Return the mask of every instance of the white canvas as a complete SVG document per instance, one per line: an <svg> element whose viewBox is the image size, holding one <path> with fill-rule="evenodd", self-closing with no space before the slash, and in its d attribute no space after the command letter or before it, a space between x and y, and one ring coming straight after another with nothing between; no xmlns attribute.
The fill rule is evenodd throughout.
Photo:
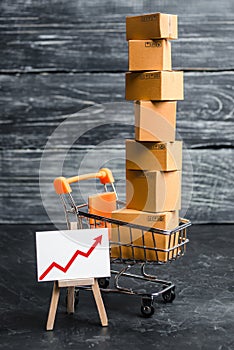
<svg viewBox="0 0 234 350"><path fill-rule="evenodd" d="M67 230L60 231L36 232L37 267L37 273L39 282L93 277L110 277L110 263L109 246L108 231L107 227L102 229Z"/></svg>

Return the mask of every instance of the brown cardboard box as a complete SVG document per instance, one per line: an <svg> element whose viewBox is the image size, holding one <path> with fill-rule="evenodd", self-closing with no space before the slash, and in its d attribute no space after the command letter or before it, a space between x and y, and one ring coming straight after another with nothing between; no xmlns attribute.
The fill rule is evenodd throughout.
<svg viewBox="0 0 234 350"><path fill-rule="evenodd" d="M110 218L111 216L112 211L116 210L116 194L113 192L103 192L105 193L101 193L94 195L92 195L88 197L88 203L89 213L92 214L105 217ZM97 228L105 227L109 228L112 226L108 223L103 222L105 221L94 220L91 217L89 221L91 226L93 225Z"/></svg>
<svg viewBox="0 0 234 350"><path fill-rule="evenodd" d="M149 14L137 16L126 17L126 39L129 40L159 39L160 38L171 39L178 39L178 32L177 15L173 15L160 13L153 13Z"/></svg>
<svg viewBox="0 0 234 350"><path fill-rule="evenodd" d="M126 140L126 168L130 170L158 170L163 171L182 170L182 141L168 142L138 142L134 140Z"/></svg>
<svg viewBox="0 0 234 350"><path fill-rule="evenodd" d="M111 258L118 258L148 261L166 261L169 257L171 258L176 252L170 252L170 253L144 248L143 247L162 249L163 250L174 247L178 242L178 232L172 235L169 242L169 235L165 235L158 233L154 233L135 228L130 229L126 226L120 226L112 224L112 242L120 242L122 246L120 245L111 244ZM137 225L164 230L172 230L179 226L179 218L178 211L165 212L157 214L129 209L124 208L124 209L117 210L112 213L112 219L118 220ZM123 246L125 244L132 244L139 247L131 247Z"/></svg>
<svg viewBox="0 0 234 350"><path fill-rule="evenodd" d="M181 171L170 171L166 172L160 171L152 171L130 170L126 169L126 206L128 209L132 209L153 212L160 212L178 210L181 208Z"/></svg>
<svg viewBox="0 0 234 350"><path fill-rule="evenodd" d="M134 101L135 123L135 139L138 141L175 141L176 119L176 108L177 102L175 101L164 102L148 101Z"/></svg>
<svg viewBox="0 0 234 350"><path fill-rule="evenodd" d="M128 42L129 62L129 71L138 71L167 70L172 70L171 55L171 43L167 40L131 40Z"/></svg>
<svg viewBox="0 0 234 350"><path fill-rule="evenodd" d="M126 100L156 100L160 101L173 100L183 100L184 97L183 92L183 72L179 71L151 71L147 72L126 72Z"/></svg>

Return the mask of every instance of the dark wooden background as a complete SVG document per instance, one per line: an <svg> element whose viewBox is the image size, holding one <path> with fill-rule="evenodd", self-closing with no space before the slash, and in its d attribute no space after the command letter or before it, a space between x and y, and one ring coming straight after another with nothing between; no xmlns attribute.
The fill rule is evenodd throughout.
<svg viewBox="0 0 234 350"><path fill-rule="evenodd" d="M85 110L80 118L78 111L96 104L124 101L124 73L127 69L127 44L125 40L125 17L129 15L154 12L179 14L179 40L172 43L173 57L173 68L185 70L185 100L178 104L177 124L179 133L184 141L193 164L193 194L187 215L194 222L233 222L233 197L234 191L233 158L234 64L234 0L160 0L120 0L116 1L108 0L50 0L0 0L0 96L1 126L0 153L1 191L0 212L2 223L42 223L50 222L41 201L39 186L39 170L42 153L50 135L61 122L71 115L70 127L74 132L87 123L91 128L98 120L107 124L104 129L100 127L85 134L71 149L64 168L64 175L68 176L75 175L84 156L90 153L89 161L85 162L87 171L95 171L96 159L92 158L94 148L103 140L110 140L107 151L99 150L104 166L106 156L119 183L119 190L123 191L124 162L117 157L124 156L122 139L133 136L133 127L121 123L133 123L132 105L124 105L117 115L110 107L107 113L103 113L102 107L96 114ZM41 183L48 192L48 208L59 221L63 221L62 211L59 203L53 194L52 179L57 175L58 161L69 145L69 139L61 137L50 144L48 150L47 165L41 174ZM183 195L185 200L191 189L191 170L186 156L184 162ZM85 192L89 187L85 184Z"/></svg>

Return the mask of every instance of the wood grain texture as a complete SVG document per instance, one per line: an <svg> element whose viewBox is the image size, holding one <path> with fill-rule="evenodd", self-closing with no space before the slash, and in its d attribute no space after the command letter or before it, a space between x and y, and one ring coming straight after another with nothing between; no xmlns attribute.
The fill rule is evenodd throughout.
<svg viewBox="0 0 234 350"><path fill-rule="evenodd" d="M128 71L127 44L125 37L125 17L120 15L114 24L111 17L98 18L96 24L92 23L91 28L88 21L71 24L67 27L62 24L40 24L30 20L25 24L23 20L14 29L14 25L9 31L9 22L5 21L2 25L0 72L29 72L58 71L62 72L109 71ZM233 62L230 58L233 54L234 33L233 24L234 16L216 17L200 15L202 16L191 16L184 18L180 18L179 40L172 43L172 62L175 69L194 70L198 69L227 70L234 68ZM66 24L70 19L66 19Z"/></svg>
<svg viewBox="0 0 234 350"><path fill-rule="evenodd" d="M69 0L69 6L66 0L51 0L49 4L47 0L36 1L38 0L25 1L21 0L2 0L1 5L2 15L7 16L15 15L15 20L19 17L16 14L27 17L28 16L36 18L44 18L44 22L49 18L55 18L57 13L57 17L69 16L71 23L75 21L82 20L84 15L88 16L90 21L94 22L97 15L111 15L114 19L117 13L125 16L134 14L155 12L174 13L179 15L186 14L193 14L197 15L202 13L207 14L218 14L222 15L230 13L233 11L234 7L232 0L223 0L222 2L218 0L190 0L189 2L186 0L180 0L179 5L176 1L166 0L159 0L151 1L137 0L139 1L131 0L127 1L123 0L118 0L118 2L112 2L108 0L92 0L84 2L83 0Z"/></svg>
<svg viewBox="0 0 234 350"><path fill-rule="evenodd" d="M0 137L0 149L40 149L44 147L48 138L54 131L57 126L69 116L68 125L54 147L59 148L70 145L70 139L67 135L71 129L77 129L77 136L79 133L79 129L89 125L91 130L95 121L100 121L100 127L85 133L79 140L79 144L87 145L100 143L103 139L120 138L132 138L134 130L134 119L133 104L124 100L124 74L111 74L107 73L97 74L74 74L22 75L18 76L0 75L0 87L2 92L0 96L0 104L2 115ZM178 138L182 137L188 148L207 147L228 147L233 145L233 138L234 126L232 121L233 115L233 91L234 73L229 71L224 73L185 73L185 100L178 103L177 124ZM95 104L106 104L110 107L105 110L105 105L94 107ZM130 125L121 125L123 121Z"/></svg>
<svg viewBox="0 0 234 350"><path fill-rule="evenodd" d="M125 40L125 16L148 12L159 12L174 13L179 15L179 40L173 43L173 64L174 68L193 69L233 69L233 62L230 58L233 54L233 32L234 8L232 0L219 1L215 0L210 1L180 0L179 7L177 2L165 1L130 1L126 2L122 0L115 3L108 1L94 0L87 2L72 0L68 4L66 0L48 1L11 1L3 0L0 5L1 12L0 23L0 40L1 54L0 71L7 72L74 71L78 72L91 71L127 71L127 44Z"/></svg>
<svg viewBox="0 0 234 350"><path fill-rule="evenodd" d="M233 163L234 149L222 149L218 150L184 150L182 199L184 214L187 204L189 208L187 215L193 222L233 222L233 194L232 189L234 178ZM1 222L22 223L41 223L50 221L42 204L39 186L39 172L41 157L41 151L20 151L10 150L1 154L1 199L0 204ZM105 145L77 150L71 150L65 158L64 151L54 150L48 151L46 160L40 174L40 180L41 194L49 214L53 221L65 223L62 207L59 198L55 195L52 183L54 178L62 174L67 177L95 171L102 166L110 167L113 171L116 181L117 190L123 200L125 196L125 153L123 143L111 148ZM100 186L94 181L82 182L81 186L74 185L74 196L79 204L87 201L87 194L93 194L100 191ZM189 205L190 193L193 196ZM63 161L62 172L59 167Z"/></svg>
<svg viewBox="0 0 234 350"><path fill-rule="evenodd" d="M0 47L1 51L0 70L0 108L1 112L0 153L1 192L0 197L0 223L35 223L50 222L42 203L39 186L39 168L43 149L49 140L46 162L41 170L40 183L47 210L52 220L65 223L62 209L53 191L52 180L62 171L65 176L92 171L103 165L112 168L116 177L118 190L124 200L124 152L123 143L125 138L133 138L133 105L124 101L124 73L127 69L127 43L125 39L125 16L153 12L175 13L179 15L179 40L172 43L173 61L174 68L200 72L186 72L185 77L185 100L178 103L177 122L177 139L183 138L185 147L183 176L183 206L188 202L193 182L193 194L187 216L195 222L233 222L233 113L234 109L233 96L234 67L232 58L234 54L234 0L182 0L178 1L164 0L151 1L139 0L120 1L94 0L87 1L75 0L30 1L16 0L2 0L0 4ZM88 191L93 194L100 188L94 184L84 183L83 192L78 188L77 200L84 201ZM189 158L191 154L193 169L193 178ZM55 130L65 120L64 128ZM69 151L65 161L63 156L65 151Z"/></svg>

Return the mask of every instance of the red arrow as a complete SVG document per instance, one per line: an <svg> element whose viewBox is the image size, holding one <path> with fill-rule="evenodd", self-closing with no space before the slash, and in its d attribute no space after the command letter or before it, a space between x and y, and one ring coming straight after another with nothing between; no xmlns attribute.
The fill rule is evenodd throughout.
<svg viewBox="0 0 234 350"><path fill-rule="evenodd" d="M46 276L54 267L60 270L65 273L67 272L67 271L78 256L79 255L84 256L82 257L88 258L98 244L101 244L102 240L102 235L99 236L95 238L94 239L95 242L93 244L86 253L82 251L78 250L76 251L65 267L63 267L55 262L52 262L51 264L43 273L39 278L39 280L43 280Z"/></svg>

